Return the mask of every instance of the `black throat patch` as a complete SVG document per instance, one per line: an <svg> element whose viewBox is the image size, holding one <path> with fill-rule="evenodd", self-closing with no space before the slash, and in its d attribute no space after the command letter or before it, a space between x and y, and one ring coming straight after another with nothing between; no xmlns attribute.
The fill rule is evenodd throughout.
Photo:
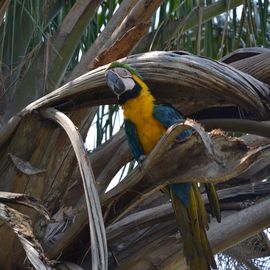
<svg viewBox="0 0 270 270"><path fill-rule="evenodd" d="M125 92L121 95L119 97L118 102L120 105L124 104L127 100L138 97L139 95L141 90L141 86L140 85L136 83L133 89L131 90L129 90Z"/></svg>

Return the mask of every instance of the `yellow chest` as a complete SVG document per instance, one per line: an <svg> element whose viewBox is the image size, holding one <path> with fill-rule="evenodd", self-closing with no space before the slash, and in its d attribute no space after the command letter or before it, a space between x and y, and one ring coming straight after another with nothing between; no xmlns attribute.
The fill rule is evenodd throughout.
<svg viewBox="0 0 270 270"><path fill-rule="evenodd" d="M148 117L150 118L146 119L143 123L135 123L140 142L144 150L144 154L149 154L155 146L159 140L162 135L164 134L165 130L163 126L156 120L153 118Z"/></svg>
<svg viewBox="0 0 270 270"><path fill-rule="evenodd" d="M164 133L165 129L163 125L153 117L154 99L152 95L147 91L143 91L138 98L128 100L122 107L124 111L124 115L126 119L130 120L136 127L137 133L145 154L149 154Z"/></svg>

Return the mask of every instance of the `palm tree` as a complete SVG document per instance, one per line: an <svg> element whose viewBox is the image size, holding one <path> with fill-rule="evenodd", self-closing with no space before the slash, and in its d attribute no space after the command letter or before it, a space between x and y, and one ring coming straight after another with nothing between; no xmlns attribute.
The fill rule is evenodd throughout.
<svg viewBox="0 0 270 270"><path fill-rule="evenodd" d="M119 0L48 1L14 0L0 2L1 70L1 101L0 105L1 123L0 137L1 153L0 166L1 170L0 217L3 222L0 232L3 248L0 253L1 269L23 269L30 266L24 254L37 269L50 269L55 259L54 267L61 269L77 269L81 268L104 269L112 269L186 269L182 248L170 204L162 193L156 192L162 185L165 177L170 181L205 181L217 183L223 217L222 224L211 223L209 233L210 242L215 253L222 252L219 256L220 268L235 264L238 268L263 269L268 262L262 259L269 256L269 240L265 228L269 227L269 147L269 49L269 1L232 1ZM137 68L150 86L157 100L172 103L190 118L198 121L187 120L184 125L175 125L147 158L143 173L135 169L120 122L116 124L119 113L116 101L106 86L104 76L106 64L129 55L133 55L122 60ZM171 143L180 130L192 126L196 133L191 139L169 151ZM96 143L94 149L86 153L83 142L91 125L97 127L87 136ZM126 166L121 178L126 178L112 190L105 192L115 175L122 170ZM227 133L215 130L208 134L213 128L220 128Z"/></svg>

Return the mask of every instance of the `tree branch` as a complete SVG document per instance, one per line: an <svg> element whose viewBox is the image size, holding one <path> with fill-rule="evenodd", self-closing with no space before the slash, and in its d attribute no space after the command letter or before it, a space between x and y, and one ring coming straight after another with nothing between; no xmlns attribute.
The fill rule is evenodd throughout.
<svg viewBox="0 0 270 270"><path fill-rule="evenodd" d="M222 219L222 223L212 222L208 233L208 237L213 250L215 253L223 251L248 238L254 235L270 225L270 199L269 199L262 202L224 218ZM173 270L180 269L184 269L185 261L179 240L175 234L168 233L164 235L157 241L152 242L149 246L147 246L142 250L138 250L135 254L131 249L132 255L132 259L128 258L129 251L129 247L126 247L126 255L128 259L126 262L124 258L120 263L120 266L115 269L119 270L125 269L136 270L140 268L143 261L145 267L143 269L148 270L152 270L154 266L160 269ZM153 236L145 234L144 239Z"/></svg>
<svg viewBox="0 0 270 270"><path fill-rule="evenodd" d="M152 194L168 183L183 182L223 182L238 176L243 172L258 159L268 159L270 155L269 145L250 150L247 147L241 140L230 140L222 134L214 133L212 137L214 147L213 151L215 155L210 155L204 144L195 134L180 144L171 146L174 139L178 134L182 132L185 126L181 124L171 127L158 143L145 161L143 171L136 169L114 188L106 193L102 198L102 204L107 205L113 202L113 219L117 220L123 217L132 209ZM222 159L222 163L216 161L213 157L218 157L218 161ZM189 159L184 158L188 155Z"/></svg>
<svg viewBox="0 0 270 270"><path fill-rule="evenodd" d="M232 131L246 133L257 135L265 137L270 138L270 123L268 122L261 122L244 119L233 119L229 118L227 119L223 118L219 118L217 119L204 119L200 120L200 122L205 128L208 131L219 128L225 131Z"/></svg>

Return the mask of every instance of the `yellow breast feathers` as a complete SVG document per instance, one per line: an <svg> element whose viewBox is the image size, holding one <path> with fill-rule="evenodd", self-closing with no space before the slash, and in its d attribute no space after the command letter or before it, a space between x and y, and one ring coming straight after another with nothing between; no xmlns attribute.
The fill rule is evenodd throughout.
<svg viewBox="0 0 270 270"><path fill-rule="evenodd" d="M166 130L162 124L153 117L154 102L154 98L151 94L147 86L140 78L135 75L133 75L134 80L141 85L141 89L140 94L138 97L127 100L122 106L124 113L124 117L132 122L136 127L139 139L142 146L145 154L149 154Z"/></svg>

